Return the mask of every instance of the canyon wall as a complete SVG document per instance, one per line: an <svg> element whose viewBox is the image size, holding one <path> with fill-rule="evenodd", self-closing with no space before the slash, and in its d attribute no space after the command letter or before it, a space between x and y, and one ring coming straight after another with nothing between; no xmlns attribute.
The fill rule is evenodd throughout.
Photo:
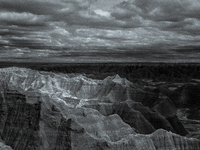
<svg viewBox="0 0 200 150"><path fill-rule="evenodd" d="M179 109L185 109L188 103L188 109L199 103L194 100L192 102L188 100L193 98L196 94L189 94L191 89L195 88L199 89L197 85L189 86L185 85L177 86L175 90L170 90L169 85L166 87L157 82L150 82L142 81L142 83L132 82L118 75L108 76L104 80L90 78L84 75L76 74L68 74L38 71L25 68L12 67L0 69L0 76L1 80L0 87L0 136L1 134L0 146L3 149L26 150L68 150L89 149L87 150L108 149L118 150L125 149L130 150L135 149L142 150L155 149L159 150L166 149L187 149L196 150L200 149L200 141L190 134L189 127L184 122L180 116Z"/></svg>

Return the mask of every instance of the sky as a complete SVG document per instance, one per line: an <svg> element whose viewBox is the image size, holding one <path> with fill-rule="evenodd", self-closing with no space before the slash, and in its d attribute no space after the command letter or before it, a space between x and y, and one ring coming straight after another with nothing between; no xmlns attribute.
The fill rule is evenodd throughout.
<svg viewBox="0 0 200 150"><path fill-rule="evenodd" d="M0 0L0 61L45 62L69 62L73 63L80 62L159 62L200 62L200 0L55 0Z"/></svg>

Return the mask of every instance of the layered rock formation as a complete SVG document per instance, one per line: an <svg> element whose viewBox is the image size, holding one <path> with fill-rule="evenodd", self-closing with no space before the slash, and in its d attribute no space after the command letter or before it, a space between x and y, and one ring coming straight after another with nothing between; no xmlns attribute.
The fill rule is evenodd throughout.
<svg viewBox="0 0 200 150"><path fill-rule="evenodd" d="M118 150L125 149L129 150L136 149L140 150L157 149L192 149L200 149L200 141L194 138L182 137L189 134L177 115L176 101L174 100L173 91L169 92L162 90L157 91L153 90L146 90L142 84L131 82L117 75L107 77L103 80L92 79L82 75L57 73L38 71L22 68L13 67L9 68L0 69L0 77L1 81L0 88L0 133L1 135L0 148L4 149L25 150L33 149L42 150L68 150L89 149L87 150L108 149Z"/></svg>

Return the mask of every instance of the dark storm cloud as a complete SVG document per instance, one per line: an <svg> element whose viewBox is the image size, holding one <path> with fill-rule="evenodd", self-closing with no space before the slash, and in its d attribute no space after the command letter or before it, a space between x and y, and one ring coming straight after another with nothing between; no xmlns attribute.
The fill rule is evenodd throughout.
<svg viewBox="0 0 200 150"><path fill-rule="evenodd" d="M200 5L199 0L123 0L117 0L112 2L104 0L16 0L0 0L0 46L2 50L0 56L5 57L10 56L15 57L13 50L16 54L16 57L22 58L25 57L46 56L67 57L79 57L84 56L84 58L101 56L108 59L110 54L113 58L126 57L137 57L142 59L142 55L146 58L154 57L156 58L160 55L168 57L172 55L175 59L181 52L174 49L183 49L187 52L187 45L199 46L200 38ZM197 50L191 50L195 53ZM46 51L51 50L52 52Z"/></svg>
<svg viewBox="0 0 200 150"><path fill-rule="evenodd" d="M200 47L199 46L189 45L188 46L180 47L179 48L174 50L176 52L185 54L194 53L200 55Z"/></svg>
<svg viewBox="0 0 200 150"><path fill-rule="evenodd" d="M127 22L134 22L133 19L135 18L142 17L144 21L145 20L148 20L149 22L148 26L156 27L162 29L166 29L170 30L170 27L173 31L175 28L179 31L180 29L189 31L195 29L195 31L197 26L199 29L199 24L198 22L195 26L194 22L195 20L199 22L200 16L200 4L198 0L150 0L152 1L144 0L130 0L122 2L115 7L115 11L111 14L114 17L118 20L122 20ZM143 23L145 24L141 24L141 26L145 26L146 25L143 20Z"/></svg>
<svg viewBox="0 0 200 150"><path fill-rule="evenodd" d="M141 16L146 19L158 21L170 21L175 22L183 20L186 18L195 18L199 19L200 17L200 9L199 1L197 0L153 0L149 1L145 0L128 0L130 1L125 1L117 5L115 9L116 11L111 14L116 18L121 19L129 19L133 17L138 15Z"/></svg>
<svg viewBox="0 0 200 150"><path fill-rule="evenodd" d="M20 0L1 0L0 3L0 9L1 11L16 12L20 13L27 12L34 14L41 15L48 15L53 14L58 10L61 8L63 8L62 3L61 3L58 1L53 2L52 0L46 1L48 0L26 0L28 1Z"/></svg>
<svg viewBox="0 0 200 150"><path fill-rule="evenodd" d="M16 36L21 37L25 35L26 34L28 34L23 31L13 30L0 30L0 35L5 37ZM1 27L1 26L0 25L0 27Z"/></svg>
<svg viewBox="0 0 200 150"><path fill-rule="evenodd" d="M10 28L5 31L0 31L3 36L4 34L4 39L10 40L10 36L24 37L25 38L31 34L35 35L36 40L40 35L46 34L49 39L49 43L43 43L44 48L47 44L54 45L64 45L69 46L72 44L79 44L79 41L84 41L77 35L73 35L73 34L76 29L74 29L73 24L79 28L85 27L89 28L91 27L96 28L100 28L115 27L119 24L111 19L106 18L98 15L93 11L89 10L90 5L93 0L67 0L63 1L43 0L31 0L27 1L19 0L2 0L0 3L0 20L2 28ZM36 44L33 38L33 44L24 40L24 43L20 42L18 45L15 41L16 46L27 44L34 45ZM38 37L33 33L38 31L42 31L44 33L38 33ZM78 40L76 43L76 38ZM72 35L69 34L72 32Z"/></svg>
<svg viewBox="0 0 200 150"><path fill-rule="evenodd" d="M0 27L1 27L0 34L2 38L1 37L0 41L5 41L7 42L3 42L1 46L3 47L7 46L15 48L24 48L24 47L32 49L38 49L47 47L46 41L50 40L49 39L49 37L44 35L43 32L45 31L42 26L34 25L30 25L30 23L29 22L28 25L24 25L22 22L23 25L19 24L15 25L6 25L2 24Z"/></svg>
<svg viewBox="0 0 200 150"><path fill-rule="evenodd" d="M44 0L31 0L27 1L19 0L4 0L0 1L0 9L1 11L5 11L6 16L6 12L15 12L15 14L13 13L13 16L16 15L16 17L20 16L17 14L25 15L29 14L30 15L36 15L36 17L40 17L44 19L41 23L49 22L58 21L65 22L70 25L78 25L93 26L97 27L98 26L105 26L107 23L110 27L112 25L116 25L117 24L109 21L104 18L102 18L98 17L94 12L89 12L88 9L92 0L84 0L86 1L80 0L74 0L56 1L48 0L50 1ZM17 19L13 20L9 20L9 17L6 21L7 23L16 24L20 23L20 25L26 25L32 22L31 21L31 20L27 18L24 22L17 22ZM38 22L37 22L39 26L40 23Z"/></svg>
<svg viewBox="0 0 200 150"><path fill-rule="evenodd" d="M5 25L6 26L10 25L23 26L27 27L28 26L46 26L45 17L46 16L40 16L34 15L30 13L24 13L26 12L21 13L11 12L1 12L1 16L0 19L1 25Z"/></svg>
<svg viewBox="0 0 200 150"><path fill-rule="evenodd" d="M42 42L38 40L37 42L37 40L27 39L10 39L10 46L13 46L11 45L18 47L18 48L22 48L27 47L33 49L38 49L45 48L43 43Z"/></svg>
<svg viewBox="0 0 200 150"><path fill-rule="evenodd" d="M113 16L108 18L97 15L93 10L90 10L90 5L96 0L65 0L61 1L45 0L31 0L27 1L19 0L0 0L0 10L5 12L16 12L12 14L7 14L11 16L12 15L17 17L29 15L29 17L34 16L38 19L32 20L26 16L27 19L17 21L17 19L4 19L3 21L9 24L20 25L18 26L27 25L46 25L56 21L59 22L66 22L69 26L76 25L97 28L133 28L149 26L155 27L163 29L172 29L184 27L187 31L195 29L195 24L193 28L192 22L188 23L187 19L190 18L198 20L200 15L200 7L198 4L198 0L158 0L146 1L148 0L131 0L120 3L116 6L114 11L110 9L111 16Z"/></svg>

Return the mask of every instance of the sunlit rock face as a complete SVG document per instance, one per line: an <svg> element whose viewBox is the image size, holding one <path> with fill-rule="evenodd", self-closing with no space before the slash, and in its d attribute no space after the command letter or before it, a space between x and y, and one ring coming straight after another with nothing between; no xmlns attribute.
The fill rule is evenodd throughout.
<svg viewBox="0 0 200 150"><path fill-rule="evenodd" d="M4 143L0 142L0 149L3 150L14 150L9 146L5 145Z"/></svg>
<svg viewBox="0 0 200 150"><path fill-rule="evenodd" d="M194 138L182 137L189 134L179 119L176 115L177 110L173 101L169 97L165 98L156 92L151 91L147 91L138 83L134 83L120 77L119 75L109 76L102 80L92 79L82 75L70 74L65 74L31 70L31 69L13 67L9 68L0 69L0 77L1 81L0 86L0 149L29 150L35 149L38 150L77 150L81 149L94 150L100 149L111 150L120 150L124 149L130 150L135 149L139 150L158 149L179 149L196 150L200 149L200 141ZM169 107L163 111L165 105ZM169 110L169 114L165 112Z"/></svg>

